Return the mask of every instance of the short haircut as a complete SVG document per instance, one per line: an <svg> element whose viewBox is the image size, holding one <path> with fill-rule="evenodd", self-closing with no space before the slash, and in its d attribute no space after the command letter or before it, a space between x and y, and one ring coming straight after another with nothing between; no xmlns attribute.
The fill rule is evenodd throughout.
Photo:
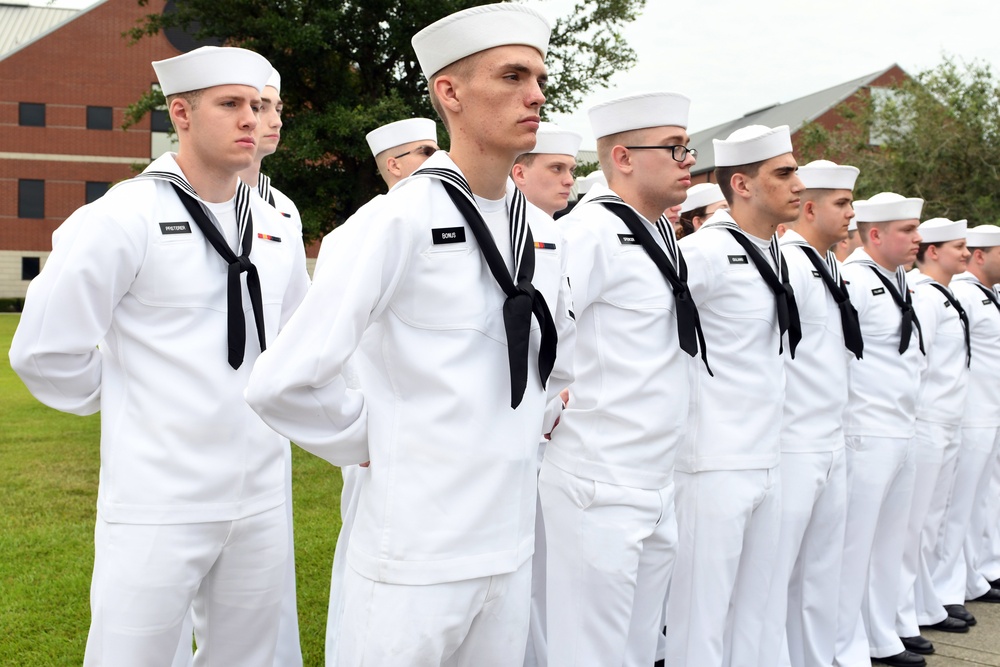
<svg viewBox="0 0 1000 667"><path fill-rule="evenodd" d="M612 149L617 145L637 145L643 143L644 129L634 129L604 136L597 139L597 150L599 163L602 171L609 181L613 172L612 166L613 162L612 157Z"/></svg>
<svg viewBox="0 0 1000 667"><path fill-rule="evenodd" d="M803 204L807 201L820 202L824 201L828 197L834 192L830 189L820 188L813 188L811 189L806 189L801 193L800 198Z"/></svg>
<svg viewBox="0 0 1000 667"><path fill-rule="evenodd" d="M454 76L460 78L468 78L478 62L482 52L477 52L453 62L441 69L429 78L428 87L428 92L431 104L445 126L446 131L450 131L448 120L443 106L434 91L434 84L439 77L443 75Z"/></svg>
<svg viewBox="0 0 1000 667"><path fill-rule="evenodd" d="M532 153L524 153L516 158L514 162L515 166L519 164L525 167L530 167L535 160L538 154Z"/></svg>
<svg viewBox="0 0 1000 667"><path fill-rule="evenodd" d="M716 181L720 188L728 204L732 207L733 201L733 192L731 184L731 179L735 174L740 173L752 178L757 176L762 164L767 160L762 160L750 164L720 167L716 167L715 172Z"/></svg>
<svg viewBox="0 0 1000 667"><path fill-rule="evenodd" d="M184 99L191 107L193 109L197 108L205 89L201 89L171 94L166 97L167 106L169 107L175 99Z"/></svg>

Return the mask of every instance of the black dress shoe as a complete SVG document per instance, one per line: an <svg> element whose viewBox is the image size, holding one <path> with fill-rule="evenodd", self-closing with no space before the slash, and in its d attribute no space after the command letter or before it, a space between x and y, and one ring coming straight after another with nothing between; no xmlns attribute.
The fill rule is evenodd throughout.
<svg viewBox="0 0 1000 667"><path fill-rule="evenodd" d="M947 616L945 619L938 623L930 625L920 626L923 628L931 629L943 632L956 633L967 633L969 630L969 626L963 621L957 618Z"/></svg>
<svg viewBox="0 0 1000 667"><path fill-rule="evenodd" d="M959 605L944 605L944 608L950 617L964 621L969 627L976 625L977 621L975 617L966 609L964 605Z"/></svg>
<svg viewBox="0 0 1000 667"><path fill-rule="evenodd" d="M920 635L912 637L900 637L904 647L908 651L919 654L928 655L934 653L935 650L932 642Z"/></svg>
<svg viewBox="0 0 1000 667"><path fill-rule="evenodd" d="M1000 603L1000 589L990 587L992 588L985 593L971 601L979 602Z"/></svg>
<svg viewBox="0 0 1000 667"><path fill-rule="evenodd" d="M992 588L995 588L1000 589L1000 578L997 579L993 580L992 580L988 582Z"/></svg>
<svg viewBox="0 0 1000 667"><path fill-rule="evenodd" d="M873 663L889 665L893 667L925 667L927 663L923 657L910 651L905 650L902 652L893 656L874 658L870 659Z"/></svg>

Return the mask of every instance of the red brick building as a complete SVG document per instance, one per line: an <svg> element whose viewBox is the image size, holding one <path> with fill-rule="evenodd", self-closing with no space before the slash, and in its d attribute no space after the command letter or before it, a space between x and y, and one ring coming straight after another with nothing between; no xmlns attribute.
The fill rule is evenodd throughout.
<svg viewBox="0 0 1000 667"><path fill-rule="evenodd" d="M78 207L100 196L111 183L128 178L170 145L165 132L151 132L151 118L123 131L125 108L150 89L156 78L149 62L181 54L163 34L147 37L132 45L122 34L148 13L162 11L166 0L152 0L143 8L134 0L105 0L37 34L40 12L61 10L0 4L0 22L13 31L19 18L22 32L36 30L36 35L0 54L0 152L0 297L21 297L51 247L51 233ZM158 116L152 120L163 131L165 117Z"/></svg>

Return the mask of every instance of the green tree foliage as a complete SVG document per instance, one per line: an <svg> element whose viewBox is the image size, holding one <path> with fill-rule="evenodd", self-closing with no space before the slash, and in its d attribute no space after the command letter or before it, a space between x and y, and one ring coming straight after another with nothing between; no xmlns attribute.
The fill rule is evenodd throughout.
<svg viewBox="0 0 1000 667"><path fill-rule="evenodd" d="M364 139L366 133L383 124L411 116L436 117L427 98L427 87L409 41L413 34L439 18L467 7L485 4L484 0L185 0L176 2L176 12L149 14L127 34L133 41L175 26L192 30L196 37L212 37L257 51L269 59L282 76L282 97L285 104L283 138L279 151L264 162L264 169L301 209L306 239L315 239L344 220L369 199L385 189ZM619 31L637 16L646 0L578 0L571 12L555 22L547 62L550 72L545 111L569 111L575 109L584 94L605 84L614 72L630 67L636 58ZM132 123L164 101L157 93L150 93L129 109Z"/></svg>
<svg viewBox="0 0 1000 667"><path fill-rule="evenodd" d="M861 171L855 191L859 200L885 190L925 199L924 220L934 217L967 218L970 224L1000 223L1000 83L988 64L979 61L965 62L946 56L940 64L886 91L862 92L838 109L842 121L830 131L815 123L803 127L801 152L804 161L826 158L857 166Z"/></svg>

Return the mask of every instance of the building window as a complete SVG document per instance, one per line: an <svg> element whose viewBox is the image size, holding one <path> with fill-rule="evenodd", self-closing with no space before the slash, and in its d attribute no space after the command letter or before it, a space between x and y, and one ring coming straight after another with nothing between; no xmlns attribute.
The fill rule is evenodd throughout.
<svg viewBox="0 0 1000 667"><path fill-rule="evenodd" d="M45 104L39 103L25 103L19 103L19 125L23 126L38 127L45 127L46 123L46 109Z"/></svg>
<svg viewBox="0 0 1000 667"><path fill-rule="evenodd" d="M22 257L22 263L21 280L28 281L34 279L40 272L40 257Z"/></svg>
<svg viewBox="0 0 1000 667"><path fill-rule="evenodd" d="M113 122L113 111L111 107L104 107L88 106L86 111L87 125L87 129L104 130L111 130Z"/></svg>
<svg viewBox="0 0 1000 667"><path fill-rule="evenodd" d="M18 217L23 218L35 218L39 219L44 218L44 181L31 179L18 179Z"/></svg>
<svg viewBox="0 0 1000 667"><path fill-rule="evenodd" d="M110 182L92 182L88 181L86 184L86 203L88 204L94 202L106 193L110 187Z"/></svg>
<svg viewBox="0 0 1000 667"><path fill-rule="evenodd" d="M167 110L156 109L151 112L151 132L159 132L168 133L173 131L172 125Z"/></svg>

